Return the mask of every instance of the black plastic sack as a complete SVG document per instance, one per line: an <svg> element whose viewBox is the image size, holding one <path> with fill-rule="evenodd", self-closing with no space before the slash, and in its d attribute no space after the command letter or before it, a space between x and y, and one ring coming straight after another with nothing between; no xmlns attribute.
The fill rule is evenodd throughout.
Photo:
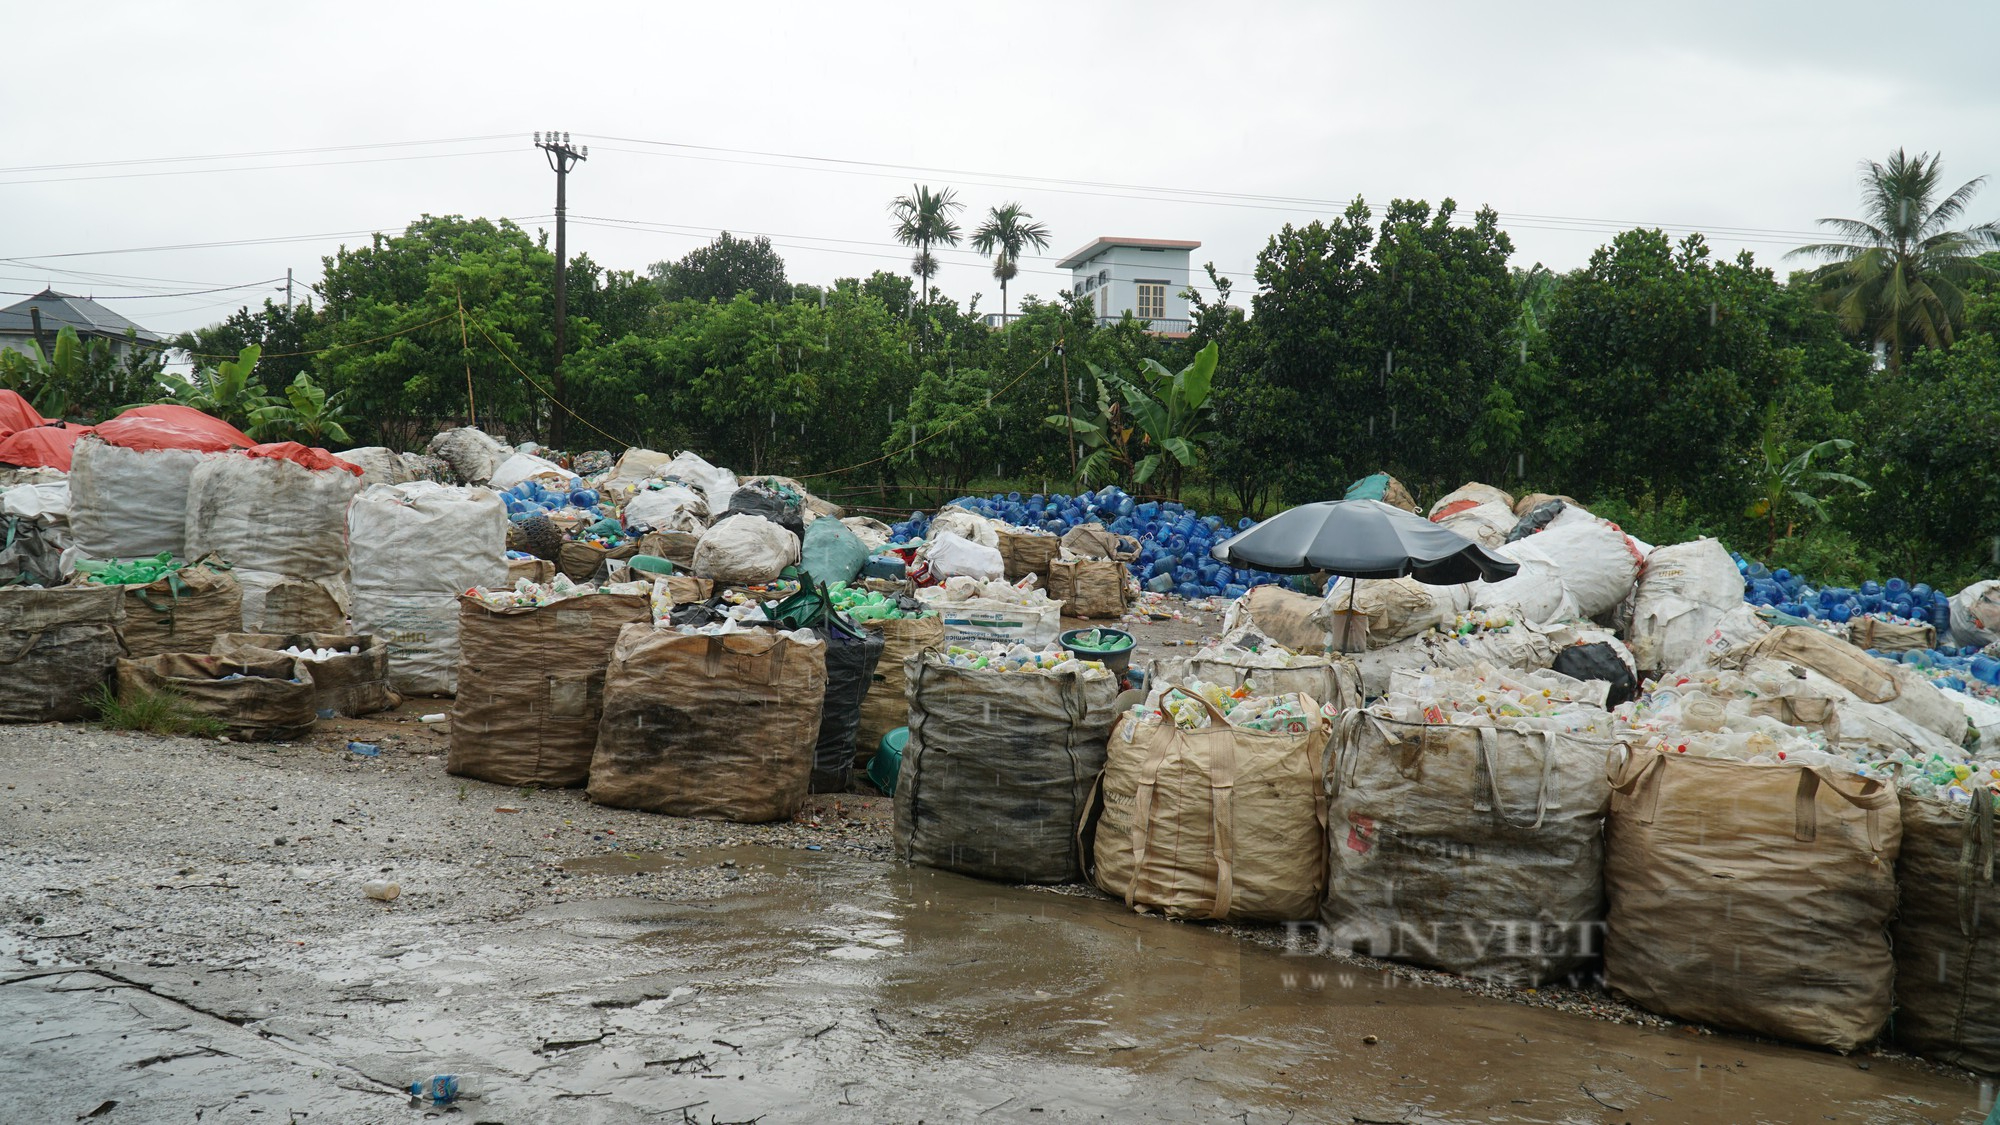
<svg viewBox="0 0 2000 1125"><path fill-rule="evenodd" d="M826 644L826 688L814 758L810 791L814 793L845 792L849 788L856 755L856 741L863 703L873 679L886 642L882 634L855 629L836 616L834 625L814 630Z"/></svg>
<svg viewBox="0 0 2000 1125"><path fill-rule="evenodd" d="M676 605L669 612L668 623L675 627L700 627L716 624L727 619L727 613L722 607L724 603L718 598L712 598L707 601L687 603Z"/></svg>
<svg viewBox="0 0 2000 1125"><path fill-rule="evenodd" d="M784 499L767 491L751 488L739 488L733 495L725 516L741 514L755 515L775 523L796 535L803 543L805 532L802 505L789 503Z"/></svg>
<svg viewBox="0 0 2000 1125"><path fill-rule="evenodd" d="M1507 537L1507 543L1516 542L1540 531L1556 518L1568 506L1563 500L1549 500L1535 507L1519 520Z"/></svg>
<svg viewBox="0 0 2000 1125"><path fill-rule="evenodd" d="M1637 686L1634 674L1612 645L1602 642L1566 646L1557 656L1553 665L1555 671L1579 680L1605 680L1610 686L1607 707L1615 707L1632 699Z"/></svg>

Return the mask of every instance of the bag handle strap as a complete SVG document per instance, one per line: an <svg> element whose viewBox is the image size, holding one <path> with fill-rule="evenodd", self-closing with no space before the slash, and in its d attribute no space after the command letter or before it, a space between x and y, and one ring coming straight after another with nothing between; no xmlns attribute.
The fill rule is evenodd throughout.
<svg viewBox="0 0 2000 1125"><path fill-rule="evenodd" d="M1971 939L1975 934L1977 919L1975 877L1991 886L1995 872L1995 816L1991 796L1983 791L1974 793L1972 805L1964 819L1957 881L1959 924L1962 935Z"/></svg>
<svg viewBox="0 0 2000 1125"><path fill-rule="evenodd" d="M1817 768L1801 769L1795 797L1795 840L1812 843L1817 833L1817 794L1824 788L1867 814L1866 827L1869 845L1878 850L1882 847L1880 828L1881 811L1896 805L1894 790L1874 778L1864 778L1858 791L1851 792L1841 786L1832 776Z"/></svg>
<svg viewBox="0 0 2000 1125"><path fill-rule="evenodd" d="M1157 798L1157 779L1169 751L1179 740L1179 731L1168 717L1141 765L1133 805L1132 820L1128 835L1133 857L1133 872L1124 897L1127 907L1136 907L1139 887L1145 875L1147 857L1150 851L1154 808Z"/></svg>
<svg viewBox="0 0 2000 1125"><path fill-rule="evenodd" d="M1234 897L1233 864L1235 841L1233 814L1233 798L1238 769L1237 742L1233 732L1225 729L1220 736L1209 739L1217 749L1210 763L1210 791L1213 831L1213 848L1216 865L1216 886L1214 902L1209 913L1210 919L1220 921L1228 916Z"/></svg>
<svg viewBox="0 0 2000 1125"><path fill-rule="evenodd" d="M1661 780L1667 756L1656 751L1645 757L1632 754L1627 746L1623 762L1607 766L1607 779L1612 789L1632 799L1639 824L1652 824L1656 818L1661 795Z"/></svg>
<svg viewBox="0 0 2000 1125"><path fill-rule="evenodd" d="M1496 821L1505 826L1530 831L1538 831L1545 822L1550 803L1549 789L1552 781L1554 754L1553 738L1545 737L1542 758L1542 770L1539 782L1535 820L1530 823L1517 822L1507 815L1498 781L1497 748L1498 729L1490 726L1482 726L1477 729L1481 756L1492 802L1489 810L1479 810L1475 799L1475 811L1491 811Z"/></svg>

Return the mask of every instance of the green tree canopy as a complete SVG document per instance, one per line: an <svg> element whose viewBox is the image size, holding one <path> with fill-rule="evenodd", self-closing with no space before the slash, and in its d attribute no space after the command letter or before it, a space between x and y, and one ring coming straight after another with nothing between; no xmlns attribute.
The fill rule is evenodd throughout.
<svg viewBox="0 0 2000 1125"><path fill-rule="evenodd" d="M676 262L654 262L648 269L648 276L668 300L728 301L745 292L758 300L783 300L792 294L783 259L774 249L768 237L738 238L724 230L713 242L689 252Z"/></svg>

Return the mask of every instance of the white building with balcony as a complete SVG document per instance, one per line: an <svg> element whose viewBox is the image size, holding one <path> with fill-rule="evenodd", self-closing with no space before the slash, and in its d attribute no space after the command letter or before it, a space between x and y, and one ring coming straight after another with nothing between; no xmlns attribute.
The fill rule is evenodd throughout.
<svg viewBox="0 0 2000 1125"><path fill-rule="evenodd" d="M1201 246L1200 241L1106 237L1100 237L1061 260L1057 268L1072 271L1071 291L1077 299L1091 302L1102 325L1116 323L1127 313L1146 324L1149 331L1165 335L1180 335L1189 331L1189 304L1182 294L1193 283L1190 261L1191 251Z"/></svg>

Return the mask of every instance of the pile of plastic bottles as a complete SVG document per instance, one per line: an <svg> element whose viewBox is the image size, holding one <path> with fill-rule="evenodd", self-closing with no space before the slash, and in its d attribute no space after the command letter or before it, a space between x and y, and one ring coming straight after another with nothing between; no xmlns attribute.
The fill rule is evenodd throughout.
<svg viewBox="0 0 2000 1125"><path fill-rule="evenodd" d="M1187 599L1216 596L1239 597L1252 586L1284 582L1285 577L1256 570L1231 568L1210 557L1211 547L1256 523L1245 517L1233 529L1218 517L1199 515L1177 502L1139 501L1113 485L1074 496L1012 493L957 499L953 504L989 518L1024 527L1039 528L1059 535L1081 524L1099 522L1113 532L1137 539L1141 549L1138 558L1129 564L1133 574L1153 593L1173 593ZM914 511L909 519L891 526L891 542L904 542L927 535L929 517Z"/></svg>
<svg viewBox="0 0 2000 1125"><path fill-rule="evenodd" d="M279 650L283 653L308 662L322 662L346 655L359 655L361 650L358 646L344 651L331 648L304 648L295 645Z"/></svg>
<svg viewBox="0 0 2000 1125"><path fill-rule="evenodd" d="M1989 699L2000 698L2000 660L1973 646L1960 649L1939 649L1873 653L1880 659L1904 664L1920 671L1937 686Z"/></svg>
<svg viewBox="0 0 2000 1125"><path fill-rule="evenodd" d="M550 489L538 480L527 480L500 494L511 519L519 519L571 509L601 518L610 514L602 507L603 499L598 491L588 487L578 478L572 478L566 489Z"/></svg>
<svg viewBox="0 0 2000 1125"><path fill-rule="evenodd" d="M1745 578L1745 599L1752 604L1773 607L1780 613L1799 618L1844 623L1858 616L1874 615L1898 622L1932 625L1942 639L1950 630L1950 596L1923 583L1912 585L1895 576L1884 582L1866 581L1858 587L1812 587L1803 577L1783 568L1772 572L1762 564L1734 555L1738 568Z"/></svg>
<svg viewBox="0 0 2000 1125"><path fill-rule="evenodd" d="M896 598L862 588L850 586L843 582L834 582L827 585L827 592L835 609L855 621L899 619L918 617L929 611L909 611L900 606Z"/></svg>
<svg viewBox="0 0 2000 1125"><path fill-rule="evenodd" d="M1934 753L1921 760L1899 750L1880 760L1861 764L1855 768L1859 773L1891 782L1916 794L1959 804L1970 804L1973 794L1983 791L2000 807L2000 761L1954 761Z"/></svg>
<svg viewBox="0 0 2000 1125"><path fill-rule="evenodd" d="M574 538L576 542L607 549L615 548L621 546L627 538L627 534L617 519L607 517L586 528L579 530Z"/></svg>
<svg viewBox="0 0 2000 1125"><path fill-rule="evenodd" d="M549 584L537 583L525 578L520 580L511 588L474 588L467 593L488 607L502 609L545 606L560 601L597 592L596 587L579 585L559 572Z"/></svg>
<svg viewBox="0 0 2000 1125"><path fill-rule="evenodd" d="M87 584L107 586L148 585L169 574L180 570L184 565L175 560L169 551L154 557L134 559L129 561L109 560L104 561L80 560L76 565L77 572L82 575Z"/></svg>
<svg viewBox="0 0 2000 1125"><path fill-rule="evenodd" d="M1099 661L1082 661L1060 648L1037 650L1022 644L1011 645L994 644L989 646L975 647L954 645L947 648L942 656L951 667L1016 673L1059 674L1071 672L1095 672L1108 674L1108 669Z"/></svg>

